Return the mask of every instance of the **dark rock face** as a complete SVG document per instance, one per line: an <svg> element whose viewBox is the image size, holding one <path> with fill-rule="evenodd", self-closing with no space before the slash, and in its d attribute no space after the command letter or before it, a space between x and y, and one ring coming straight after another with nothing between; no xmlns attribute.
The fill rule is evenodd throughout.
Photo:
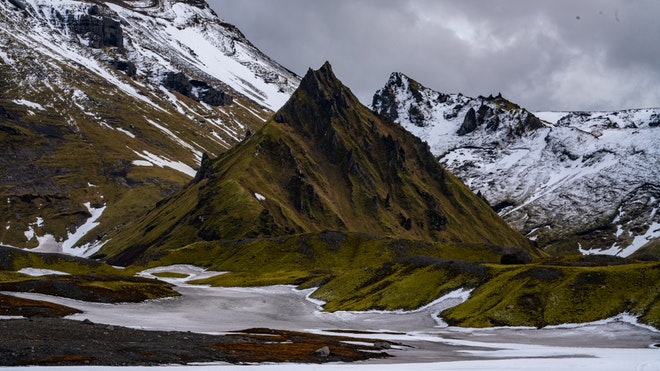
<svg viewBox="0 0 660 371"><path fill-rule="evenodd" d="M21 10L25 10L25 5L22 1L18 0L9 0L9 3L13 5L19 9Z"/></svg>
<svg viewBox="0 0 660 371"><path fill-rule="evenodd" d="M650 116L649 127L656 127L660 126L660 115L656 114L654 114Z"/></svg>
<svg viewBox="0 0 660 371"><path fill-rule="evenodd" d="M500 121L499 117L494 109L486 105L481 105L477 113L477 119L478 125L485 124L487 130L495 131L499 127Z"/></svg>
<svg viewBox="0 0 660 371"><path fill-rule="evenodd" d="M94 5L87 10L89 14L76 18L72 15L69 16L67 23L70 29L77 34L82 35L89 40L89 46L93 48L110 47L114 47L123 48L123 33L120 22L111 18L99 14L98 6Z"/></svg>
<svg viewBox="0 0 660 371"><path fill-rule="evenodd" d="M534 130L542 128L544 126L541 120L532 114L530 112L525 119L524 122L524 127L529 130L529 129Z"/></svg>
<svg viewBox="0 0 660 371"><path fill-rule="evenodd" d="M123 72L127 75L131 77L133 77L136 75L137 71L136 65L132 62L131 61L119 60L114 60L110 62L111 66L118 70Z"/></svg>
<svg viewBox="0 0 660 371"><path fill-rule="evenodd" d="M212 166L212 163L207 153L203 153L200 166L193 180L193 183L197 183L205 179L210 179L213 177L214 173Z"/></svg>
<svg viewBox="0 0 660 371"><path fill-rule="evenodd" d="M522 248L514 246L507 246L496 249L501 254L501 258L500 263L505 265L510 264L527 264L531 263L533 259L528 251Z"/></svg>
<svg viewBox="0 0 660 371"><path fill-rule="evenodd" d="M457 133L458 135L462 136L467 134L473 131L477 128L478 123L476 113L474 109L470 108L467 113L464 120Z"/></svg>
<svg viewBox="0 0 660 371"><path fill-rule="evenodd" d="M178 92L186 96L190 96L192 88L188 78L183 73L177 72L168 72L165 76L163 83L164 86L170 89Z"/></svg>
<svg viewBox="0 0 660 371"><path fill-rule="evenodd" d="M397 103L395 95L392 89L385 88L375 94L372 99L372 107L383 117L391 121L396 121L399 117L397 109ZM390 78L387 86L396 86L400 87L402 84L401 75L397 74L393 74Z"/></svg>
<svg viewBox="0 0 660 371"><path fill-rule="evenodd" d="M462 124L457 132L458 136L462 136L472 132L477 129L477 127L485 125L487 130L495 131L499 127L500 121L497 110L483 103L476 112L473 107L469 109ZM529 112L525 111L526 113L525 117L513 130L513 134L520 136L525 132L531 130L536 130L542 128L543 124L541 120Z"/></svg>
<svg viewBox="0 0 660 371"><path fill-rule="evenodd" d="M192 99L206 103L213 106L217 106L228 105L232 103L232 98L228 94L209 85L206 82L197 80L191 80L184 74L180 72L168 72L162 82L165 87L178 92Z"/></svg>
<svg viewBox="0 0 660 371"><path fill-rule="evenodd" d="M231 104L232 100L231 96L220 90L215 89L206 83L202 81L194 80L190 80L189 84L190 83L193 88L193 98L213 106L219 106Z"/></svg>
<svg viewBox="0 0 660 371"><path fill-rule="evenodd" d="M424 127L427 119L422 111L419 107L418 105L411 105L408 111L408 117L411 122L417 126Z"/></svg>

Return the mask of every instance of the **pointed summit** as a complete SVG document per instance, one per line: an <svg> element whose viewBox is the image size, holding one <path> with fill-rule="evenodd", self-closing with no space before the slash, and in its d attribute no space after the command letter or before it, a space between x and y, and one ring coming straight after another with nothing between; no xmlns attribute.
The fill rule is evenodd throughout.
<svg viewBox="0 0 660 371"><path fill-rule="evenodd" d="M301 95L307 95L318 103L333 103L340 106L346 106L354 104L359 104L358 100L353 94L336 76L333 71L330 63L326 61L317 71L310 68L303 78L296 94Z"/></svg>
<svg viewBox="0 0 660 371"><path fill-rule="evenodd" d="M330 63L327 60L317 71L309 68L306 74L303 78L300 85L301 91L311 92L320 96L324 94L326 98L329 98L328 93L346 88L337 78L333 71Z"/></svg>
<svg viewBox="0 0 660 371"><path fill-rule="evenodd" d="M473 194L454 177L443 169L425 144L398 125L383 121L364 105L335 76L328 62L318 70L308 72L299 87L289 100L264 127L239 145L212 162L210 171L215 176L203 178L161 204L130 230L109 242L104 252L116 256L109 261L122 265L149 251L153 253L161 249L173 248L200 241L269 237L326 231L353 232L423 241L529 247L528 241L505 224L483 200ZM122 252L112 250L125 246L133 246Z"/></svg>
<svg viewBox="0 0 660 371"><path fill-rule="evenodd" d="M298 88L284 106L274 115L274 120L279 123L285 123L296 128L303 133L309 136L321 136L326 134L332 119L338 119L346 116L346 111L352 107L361 106L360 102L353 94L335 75L329 62L325 62L322 67L317 70L309 69ZM341 120L343 124L350 124L349 120Z"/></svg>

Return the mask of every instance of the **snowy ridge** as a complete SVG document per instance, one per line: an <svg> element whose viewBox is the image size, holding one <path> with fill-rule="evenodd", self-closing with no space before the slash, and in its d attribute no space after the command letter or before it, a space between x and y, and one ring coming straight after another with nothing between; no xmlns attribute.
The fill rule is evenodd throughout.
<svg viewBox="0 0 660 371"><path fill-rule="evenodd" d="M84 1L66 0L18 0L13 3L23 4L26 13L32 16L24 30L13 28L9 22L3 22L2 29L20 40L57 60L67 60L87 68L110 80L125 91L149 104L149 100L111 73L113 69L106 65L110 59L119 55L104 55L101 51L86 48L88 34L79 35L72 31L71 23L84 17L115 20L121 27L121 45L117 45L128 58L123 61L135 64L135 77L153 84L160 84L163 74L169 71L181 71L194 77L201 76L228 87L270 110L276 110L286 101L299 82L299 78L264 55L257 49L235 28L219 19L209 7L200 8L189 4L167 0L156 2L152 7L151 2L127 2L122 5L106 2L102 5ZM7 0L1 0L0 6L7 16L21 16L15 5ZM0 55L5 63L10 64L15 60L7 45L0 44Z"/></svg>
<svg viewBox="0 0 660 371"><path fill-rule="evenodd" d="M99 203L91 196L82 194L83 184L58 184L54 186L40 181L41 175L47 179L55 168L76 174L66 179L88 180L103 186L111 184L129 185L119 190L121 196L134 186L156 191L143 180L164 177L166 181L156 183L164 196L194 176L204 153L213 158L243 140L247 131L254 132L286 101L299 84L300 78L261 53L238 29L222 20L202 1L150 0L128 1L56 0L0 0L0 78L4 87L0 102L0 125L18 141L25 132L35 146L25 150L4 147L0 176L10 180L2 199L13 200L13 207L27 207L1 215L6 227L0 239L11 245L25 247L36 244L32 238L38 237L40 246L56 246L69 237L65 234L85 222L85 202ZM27 210L29 202L19 202L22 195L27 200L42 196L51 201L63 196L67 197L68 207L81 211L79 220L69 220L65 229L52 222L57 215L55 202L47 202L42 206L50 211ZM45 219L46 227L39 230L40 235L22 236L22 232L30 229L36 217ZM32 179L23 168L34 165L41 156L52 158L53 151L66 154L30 170ZM105 225L109 220L102 219L96 233L106 236L115 226ZM83 151L90 165L78 168L74 154ZM26 153L32 156L28 166L15 164ZM119 198L111 197L108 214L114 214ZM20 168L21 177L14 177L8 172L15 167ZM42 146L33 138L43 138L49 147Z"/></svg>
<svg viewBox="0 0 660 371"><path fill-rule="evenodd" d="M584 253L603 253L628 257L648 243L660 237L660 215L656 212L660 205L660 168L657 161L660 156L660 109L642 109L611 112L539 112L533 114L498 96L471 98L458 94L441 94L425 87L401 74L393 74L385 87L375 94L372 109L397 122L429 144L434 154L475 192L480 192L510 224L544 247L563 239L577 237ZM464 133L470 109L475 111L476 124L472 131ZM572 246L577 251L577 242Z"/></svg>
<svg viewBox="0 0 660 371"><path fill-rule="evenodd" d="M200 8L180 2L160 1L158 5L149 7L144 6L132 9L112 3L105 3L122 22L127 32L125 45L131 60L135 62L139 71L153 71L155 75L174 70L187 69L212 78L255 101L262 106L274 111L284 104L299 82L298 77L280 66L261 53L236 29L218 19L210 8Z"/></svg>
<svg viewBox="0 0 660 371"><path fill-rule="evenodd" d="M233 96L249 100L234 99L235 106L251 115L259 122L263 122L288 99L299 83L300 78L259 52L234 26L222 22L208 6L202 7L168 0L115 3L109 2L99 3L71 0L0 0L0 64L7 68L17 87L15 103L28 107L32 112L56 110L73 127L78 127L77 116L85 115L102 126L119 131L135 139L134 132L103 120L97 113L94 98L77 85L82 79L66 79L71 73L68 68L93 75L111 85L116 91L143 106L144 116L149 117L148 108L172 116L172 120L181 121L173 113L180 114L201 126L220 147L228 148L242 139L246 124L235 112L222 106L223 101L231 103ZM190 151L198 161L202 152L217 153L213 150L166 132L170 139ZM199 104L192 106L175 92L188 96ZM89 22L93 31L84 33L85 27ZM34 101L23 99L30 96L43 97ZM67 108L57 108L63 102Z"/></svg>

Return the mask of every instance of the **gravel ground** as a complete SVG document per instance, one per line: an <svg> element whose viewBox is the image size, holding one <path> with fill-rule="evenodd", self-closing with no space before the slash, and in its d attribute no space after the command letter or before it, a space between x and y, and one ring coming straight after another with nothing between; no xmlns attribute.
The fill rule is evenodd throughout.
<svg viewBox="0 0 660 371"><path fill-rule="evenodd" d="M113 366L173 364L183 364L205 362L251 363L256 362L302 362L306 363L345 362L389 356L380 350L387 347L348 343L341 337L259 329L228 335L210 335L188 332L164 331L148 331L82 321L53 318L34 317L30 319L12 319L0 320L0 366L47 365L100 365Z"/></svg>

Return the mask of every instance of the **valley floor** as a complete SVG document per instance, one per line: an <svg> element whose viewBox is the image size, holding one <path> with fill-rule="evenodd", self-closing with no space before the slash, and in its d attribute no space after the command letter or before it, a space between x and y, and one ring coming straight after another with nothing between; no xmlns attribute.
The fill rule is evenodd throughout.
<svg viewBox="0 0 660 371"><path fill-rule="evenodd" d="M579 325L567 325L542 329L522 328L470 329L449 327L436 317L437 313L460 302L467 293L457 292L416 311L408 312L322 312L319 304L307 298L312 290L297 290L289 285L257 288L216 288L187 285L184 280L172 279L183 296L134 304L99 304L34 294L5 293L28 298L46 300L79 309L85 312L67 318L109 325L161 331L186 331L216 335L256 327L298 331L322 335L346 336L382 340L397 344L386 350L393 358L371 360L354 364L300 365L275 365L241 366L201 364L191 369L196 370L296 370L300 369L339 370L357 369L386 371L393 369L422 370L530 369L551 370L562 368L592 370L660 370L660 331L635 324L635 319L624 315L602 322ZM180 366L162 366L148 370L180 370ZM194 268L180 268L194 276ZM107 370L112 368L100 367L95 370ZM49 366L48 371L57 370Z"/></svg>

